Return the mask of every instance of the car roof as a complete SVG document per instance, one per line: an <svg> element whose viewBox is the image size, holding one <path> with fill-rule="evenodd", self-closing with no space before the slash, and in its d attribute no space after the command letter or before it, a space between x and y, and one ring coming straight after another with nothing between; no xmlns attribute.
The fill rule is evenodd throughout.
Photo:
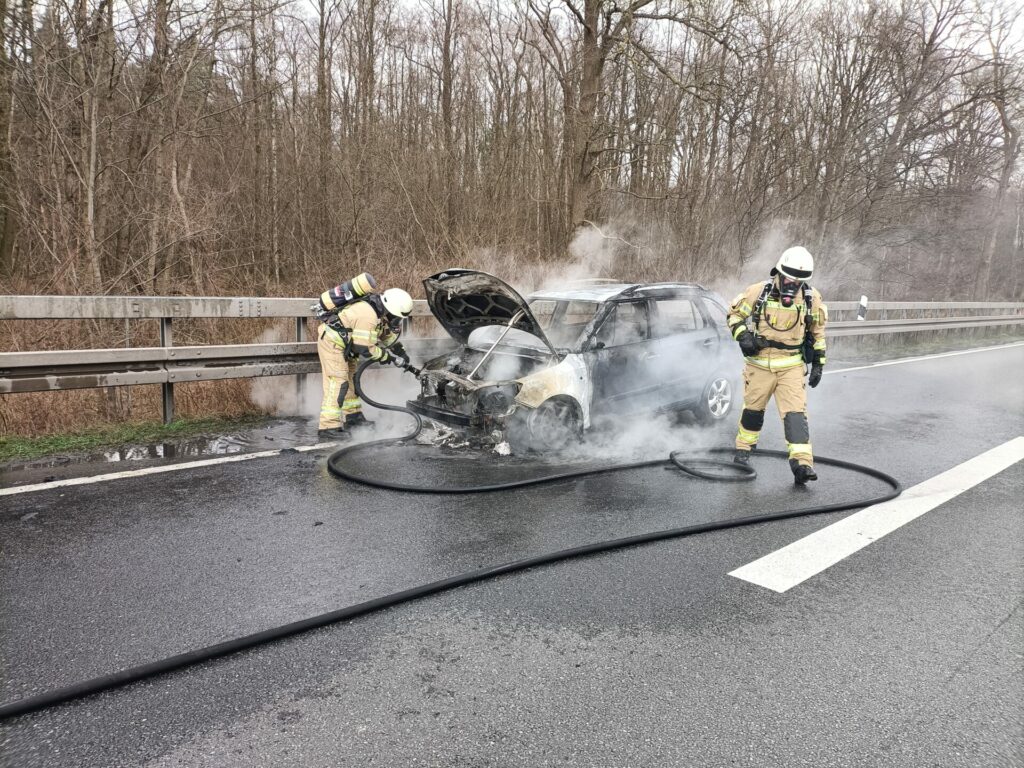
<svg viewBox="0 0 1024 768"><path fill-rule="evenodd" d="M528 299L541 299L561 301L583 301L602 302L620 297L641 297L655 295L662 293L671 294L676 292L684 294L707 293L702 286L692 283L622 283L618 282L600 283L589 283L560 289L536 291L530 294Z"/></svg>

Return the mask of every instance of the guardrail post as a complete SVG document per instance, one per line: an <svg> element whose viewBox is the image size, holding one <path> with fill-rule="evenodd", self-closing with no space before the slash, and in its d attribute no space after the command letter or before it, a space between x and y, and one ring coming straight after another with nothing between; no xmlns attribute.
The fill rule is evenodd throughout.
<svg viewBox="0 0 1024 768"><path fill-rule="evenodd" d="M302 399L306 381L307 381L307 374L298 374L296 377L296 413L301 416ZM295 338L296 342L303 342L307 340L306 335L306 318L301 316L295 318Z"/></svg>
<svg viewBox="0 0 1024 768"><path fill-rule="evenodd" d="M170 424L174 419L174 385L170 382L166 382L161 385L162 389L162 398L163 418L164 424ZM173 346L172 331L172 317L160 317L160 344L164 347L168 347Z"/></svg>

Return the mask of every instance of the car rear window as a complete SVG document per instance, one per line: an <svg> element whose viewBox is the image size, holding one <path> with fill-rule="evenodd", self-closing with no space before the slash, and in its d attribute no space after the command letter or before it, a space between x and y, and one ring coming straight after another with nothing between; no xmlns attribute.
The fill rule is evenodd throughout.
<svg viewBox="0 0 1024 768"><path fill-rule="evenodd" d="M705 325L704 319L694 302L689 299L672 298L674 299L664 299L656 301L657 309L657 315L654 326L655 336L660 337L702 329Z"/></svg>

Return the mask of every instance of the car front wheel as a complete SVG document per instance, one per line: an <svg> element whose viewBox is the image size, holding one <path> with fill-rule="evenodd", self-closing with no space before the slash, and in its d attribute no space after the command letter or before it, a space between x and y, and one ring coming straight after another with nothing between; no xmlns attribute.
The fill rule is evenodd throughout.
<svg viewBox="0 0 1024 768"><path fill-rule="evenodd" d="M582 419L576 403L569 399L556 397L546 401L527 415L519 429L515 429L515 439L510 435L513 440L521 446L533 451L559 451L582 438Z"/></svg>

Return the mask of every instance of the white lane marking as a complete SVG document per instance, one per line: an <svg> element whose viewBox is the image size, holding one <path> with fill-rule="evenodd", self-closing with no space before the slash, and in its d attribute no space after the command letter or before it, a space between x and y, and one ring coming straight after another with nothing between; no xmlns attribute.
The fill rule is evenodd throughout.
<svg viewBox="0 0 1024 768"><path fill-rule="evenodd" d="M1020 461L1024 458L1024 437L1018 437L906 490L896 499L869 507L729 573L735 577L781 593L817 574L888 534Z"/></svg>
<svg viewBox="0 0 1024 768"><path fill-rule="evenodd" d="M153 474L248 460L278 455L280 450L248 454L242 454L157 467L151 467L72 479L5 488L0 488L0 496L39 491L64 486L89 484L139 475ZM1023 342L945 353L938 353L934 355L885 361L863 366L849 368L826 370L825 374L835 374L864 369L958 355L997 350L1024 345ZM299 446L292 449L301 452L313 451L334 447L337 443L321 443L307 446Z"/></svg>
<svg viewBox="0 0 1024 768"><path fill-rule="evenodd" d="M307 452L330 448L339 444L335 442L326 442L318 444L291 448L240 454L209 459L135 469L97 475L4 488L0 488L0 496L5 496L64 487L90 484L136 476L166 473L220 464L246 461L277 456L286 451Z"/></svg>
<svg viewBox="0 0 1024 768"><path fill-rule="evenodd" d="M1024 342L1016 342L1007 344L943 353L884 361L853 367L829 369L824 370L824 375L846 373L848 372L929 360L975 353L1005 349L1015 347L1024 346Z"/></svg>

